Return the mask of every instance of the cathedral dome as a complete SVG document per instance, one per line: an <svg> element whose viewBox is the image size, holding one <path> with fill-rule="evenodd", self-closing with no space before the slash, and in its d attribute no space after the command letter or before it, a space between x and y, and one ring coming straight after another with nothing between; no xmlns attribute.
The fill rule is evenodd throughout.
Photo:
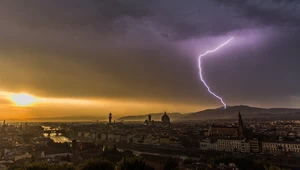
<svg viewBox="0 0 300 170"><path fill-rule="evenodd" d="M167 124L171 123L170 122L170 117L165 113L167 112L165 112L161 119L162 123Z"/></svg>

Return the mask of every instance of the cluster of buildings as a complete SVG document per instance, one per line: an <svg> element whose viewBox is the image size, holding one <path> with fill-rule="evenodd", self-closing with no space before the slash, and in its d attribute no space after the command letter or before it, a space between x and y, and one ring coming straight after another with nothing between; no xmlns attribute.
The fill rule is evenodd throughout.
<svg viewBox="0 0 300 170"><path fill-rule="evenodd" d="M7 164L18 163L24 163L30 161L33 157L33 156L32 152L34 147L30 141L35 138L34 137L33 133L35 133L37 129L29 126L28 126L26 122L24 125L20 124L9 125L4 121L1 126L0 129L0 165L5 164L3 166Z"/></svg>
<svg viewBox="0 0 300 170"><path fill-rule="evenodd" d="M238 118L238 127L230 126L231 127L225 126L216 126L212 125L205 133L206 138L200 141L200 150L208 150L221 151L232 152L253 153L270 154L268 155L281 156L285 155L294 156L300 156L300 142L298 138L298 140L286 141L281 137L275 138L271 141L272 137L268 139L263 139L253 138L256 129L246 129L245 127L240 112ZM269 128L274 126L267 125ZM268 134L266 132L265 136ZM280 134L283 135L283 133Z"/></svg>
<svg viewBox="0 0 300 170"><path fill-rule="evenodd" d="M271 155L278 156L282 156L286 155L291 156L295 156L299 157L300 155L300 142L298 141L260 141L256 138L248 140L247 139L235 138L219 138L217 139L205 139L201 141L200 142L200 149L202 150L221 151L232 152L253 153L258 153Z"/></svg>
<svg viewBox="0 0 300 170"><path fill-rule="evenodd" d="M73 127L70 133L73 134L71 138L74 138L83 141L98 142L109 141L118 142L139 144L154 145L167 145L180 146L181 144L179 140L175 137L170 136L171 124L170 117L165 113L161 116L161 121L156 121L151 119L151 115L148 115L148 119L145 120L143 125L139 124L125 124L118 122L119 123L112 122L112 115L110 112L109 116L109 120L107 124L99 124L94 127L91 125L87 126L87 128L83 125L79 125L75 128Z"/></svg>
<svg viewBox="0 0 300 170"><path fill-rule="evenodd" d="M300 156L300 142L297 136L297 132L299 124L295 121L293 125L289 122L287 126L283 126L283 121L258 123L248 121L245 126L241 113L238 113L238 121L227 123L211 123L203 122L198 124L188 123L175 123L171 124L170 118L165 112L159 121L155 121L151 119L151 114L142 124L133 124L113 123L111 122L112 114L109 115L109 120L108 124L98 125L99 129L95 128L93 129L91 125L84 129L80 124L73 138L75 138L83 141L98 142L109 141L119 143L135 144L148 146L152 146L176 148L196 148L200 150L213 151L249 153L266 154L277 156L281 155ZM276 134L270 132L277 124L281 124L277 128ZM285 133L282 132L286 129ZM290 135L292 132L294 135Z"/></svg>
<svg viewBox="0 0 300 170"><path fill-rule="evenodd" d="M273 121L253 121L249 120L243 121L241 113L238 113L238 120L222 120L195 122L171 122L171 119L167 113L162 114L161 120L153 120L150 114L146 120L140 123L128 123L112 121L112 115L110 112L107 123L66 123L49 123L52 129L45 130L40 124L13 124L9 125L4 121L0 128L0 165L18 164L22 164L36 160L50 160L55 161L81 159L96 157L103 153L108 148L113 148L119 145L135 148L143 147L151 150L156 149L162 149L203 153L224 153L228 152L233 153L280 156L300 157L300 121L285 121L281 120ZM69 139L64 143L56 143L51 137L62 135Z"/></svg>
<svg viewBox="0 0 300 170"><path fill-rule="evenodd" d="M250 153L250 152L255 150L255 151L259 150L259 145L254 145L256 144L254 143L259 141L256 139L251 140L247 140L247 136L250 134L246 134L246 130L240 113L239 112L238 119L238 126L215 126L214 124L207 130L205 130L205 138L201 141L200 142L200 149L203 150L211 150L220 151L235 152ZM252 145L249 144L251 143Z"/></svg>

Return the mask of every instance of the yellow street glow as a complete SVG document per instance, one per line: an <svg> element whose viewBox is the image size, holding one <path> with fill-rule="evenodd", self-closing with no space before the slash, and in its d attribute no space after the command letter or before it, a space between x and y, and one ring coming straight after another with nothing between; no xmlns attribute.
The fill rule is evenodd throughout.
<svg viewBox="0 0 300 170"><path fill-rule="evenodd" d="M35 97L25 93L21 93L19 94L13 94L10 96L10 100L16 104L17 106L24 107L29 106L35 103L36 102L36 98Z"/></svg>

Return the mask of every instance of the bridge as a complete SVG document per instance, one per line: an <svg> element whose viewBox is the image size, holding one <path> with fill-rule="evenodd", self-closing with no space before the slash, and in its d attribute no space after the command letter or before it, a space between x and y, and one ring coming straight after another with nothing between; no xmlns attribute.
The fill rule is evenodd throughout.
<svg viewBox="0 0 300 170"><path fill-rule="evenodd" d="M60 129L51 129L49 130L44 130L43 133L47 133L49 137L51 133L56 133L56 136L58 136L60 132L61 134L65 133L65 131Z"/></svg>

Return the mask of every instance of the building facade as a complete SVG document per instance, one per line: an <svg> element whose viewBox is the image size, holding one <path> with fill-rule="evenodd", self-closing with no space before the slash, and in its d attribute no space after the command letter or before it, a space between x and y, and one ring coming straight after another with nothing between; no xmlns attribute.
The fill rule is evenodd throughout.
<svg viewBox="0 0 300 170"><path fill-rule="evenodd" d="M266 154L277 155L287 155L300 156L300 144L299 142L295 143L297 142L262 142L262 152Z"/></svg>

